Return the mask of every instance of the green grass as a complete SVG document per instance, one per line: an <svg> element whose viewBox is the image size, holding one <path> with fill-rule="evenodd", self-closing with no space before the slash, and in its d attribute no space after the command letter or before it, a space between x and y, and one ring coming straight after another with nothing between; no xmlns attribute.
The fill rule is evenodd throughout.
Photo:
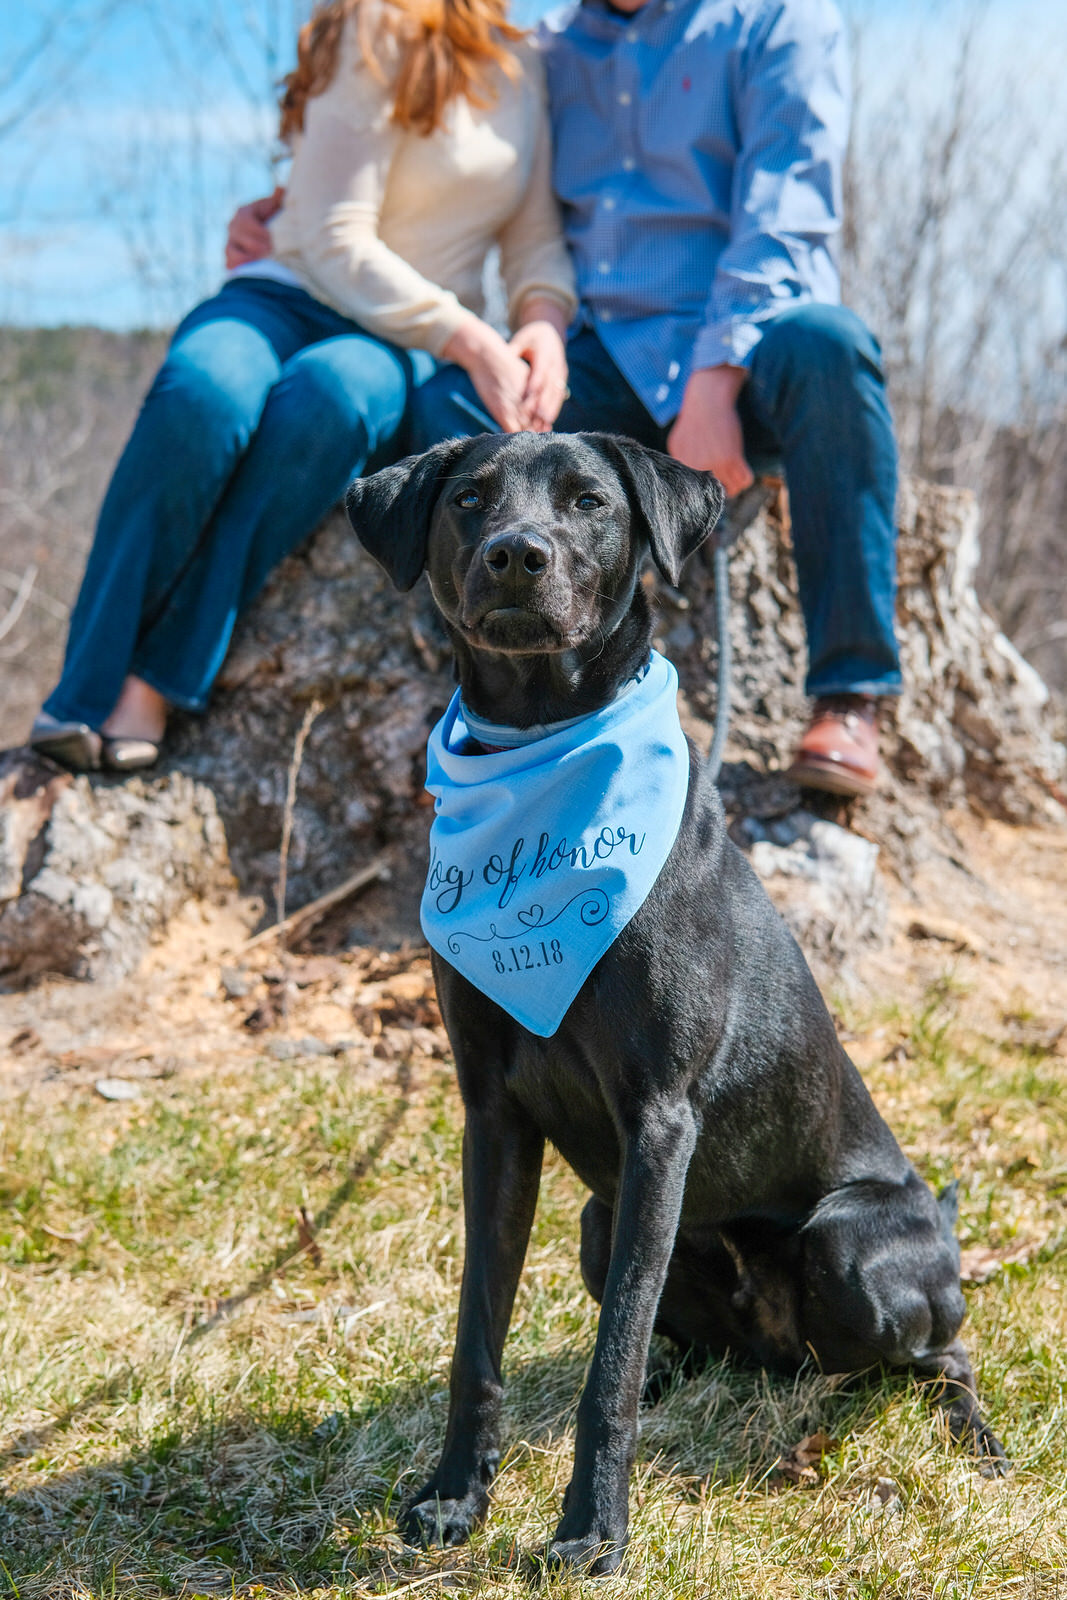
<svg viewBox="0 0 1067 1600"><path fill-rule="evenodd" d="M147 1099L116 1105L85 1094L3 1108L0 1148L0 1594L31 1600L116 1596L453 1594L494 1596L526 1591L519 1563L551 1533L570 1469L574 1414L596 1327L576 1266L581 1187L559 1160L550 1159L505 1360L509 1387L505 1460L489 1522L465 1550L426 1555L405 1549L392 1529L397 1501L431 1470L444 1428L448 1366L461 1267L460 1110L448 1067L420 1058L378 1084L333 1059L157 1083ZM1031 1256L970 1291L968 1337L987 1410L1016 1464L1008 1480L989 1481L946 1443L917 1386L905 1379L854 1386L809 1374L792 1383L718 1366L646 1412L632 1494L632 1546L625 1574L609 1581L561 1580L558 1595L777 1597L1067 1597L1066 1329L1067 1092L1062 1064L1035 1047L966 1031L967 999L947 983L891 1026L910 1054L876 1062L866 1075L908 1150L932 1182L960 1176L963 1244L1004 1249L1031 1239ZM781 1453L818 1428L835 1441L810 1486L778 1487L772 1472ZM300 1250L299 1209L314 1222L320 1258ZM895 1486L884 1511L874 1489L880 1479Z"/></svg>

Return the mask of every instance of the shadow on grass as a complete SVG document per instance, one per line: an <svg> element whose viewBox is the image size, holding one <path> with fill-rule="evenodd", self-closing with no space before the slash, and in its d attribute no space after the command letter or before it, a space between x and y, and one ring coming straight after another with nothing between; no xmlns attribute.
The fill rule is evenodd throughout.
<svg viewBox="0 0 1067 1600"><path fill-rule="evenodd" d="M25 1600L69 1592L144 1594L238 1590L252 1583L285 1590L358 1584L364 1592L471 1564L463 1552L426 1553L405 1547L394 1530L398 1505L428 1476L443 1437L446 1396L421 1380L390 1383L348 1414L317 1415L304 1411L242 1411L184 1433L172 1432L136 1452L67 1472L0 1500L0 1548L7 1571L0 1565L0 1596L12 1591ZM526 1363L513 1376L512 1389L520 1404L507 1433L536 1451L567 1426L585 1374L585 1353ZM479 1564L514 1566L508 1541L480 1544Z"/></svg>
<svg viewBox="0 0 1067 1600"><path fill-rule="evenodd" d="M406 1548L395 1531L396 1510L431 1471L444 1434L447 1394L425 1381L388 1381L348 1414L321 1415L295 1407L241 1411L162 1438L125 1456L71 1471L0 1501L0 1549L19 1600L39 1600L66 1592L133 1595L239 1592L258 1583L265 1594L334 1587L369 1594L422 1580L465 1583L513 1572L520 1558L513 1541L489 1525L470 1550L426 1552ZM885 1397L880 1388L842 1390L815 1375L792 1382L718 1365L674 1387L646 1417L645 1457L657 1457L657 1471L697 1481L757 1480L783 1447L818 1426L845 1433ZM505 1472L525 1469L562 1435L569 1436L586 1369L588 1350L524 1361L509 1372ZM536 1540L549 1536L560 1508L554 1491Z"/></svg>
<svg viewBox="0 0 1067 1600"><path fill-rule="evenodd" d="M396 1136L410 1107L411 1063L402 1060L397 1069L397 1083L401 1096L384 1116L374 1136L350 1164L341 1182L314 1216L307 1219L303 1236L295 1244L281 1245L272 1258L238 1292L219 1301L207 1317L189 1326L182 1338L180 1348L194 1346L240 1310L244 1304L267 1288L278 1273L309 1249L315 1248L315 1239L328 1228L341 1210L355 1197L361 1183L371 1173ZM0 1473L14 1461L41 1450L60 1434L97 1407L118 1400L132 1386L139 1386L138 1368L128 1364L92 1388L48 1422L16 1436L0 1452Z"/></svg>

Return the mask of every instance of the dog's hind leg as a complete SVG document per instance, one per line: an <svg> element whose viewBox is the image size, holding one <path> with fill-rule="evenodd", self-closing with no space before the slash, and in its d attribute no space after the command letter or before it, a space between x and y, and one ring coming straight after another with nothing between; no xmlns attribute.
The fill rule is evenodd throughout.
<svg viewBox="0 0 1067 1600"><path fill-rule="evenodd" d="M653 1330L676 1346L677 1356L667 1364L647 1369L641 1397L644 1404L657 1404L678 1377L691 1378L700 1373L712 1359L725 1353L732 1341L739 1345L738 1329L731 1310L731 1295L737 1288L738 1276L731 1258L723 1247L701 1253L678 1237L672 1252ZM589 1197L581 1216L581 1271L586 1288L597 1303L602 1303L611 1257L612 1209L596 1196Z"/></svg>
<svg viewBox="0 0 1067 1600"><path fill-rule="evenodd" d="M826 1372L849 1372L882 1363L915 1371L933 1380L929 1397L945 1411L951 1436L970 1446L990 1471L1005 1470L1006 1454L980 1413L971 1366L957 1334L966 1310L959 1282L959 1255L948 1207L939 1207L928 1187L911 1170L902 1182L860 1180L826 1195L802 1227L803 1271L802 1327L806 1344Z"/></svg>
<svg viewBox="0 0 1067 1600"><path fill-rule="evenodd" d="M612 1211L610 1206L595 1195L591 1195L583 1209L580 1221L580 1264L583 1281L589 1293L597 1304L602 1304L611 1256Z"/></svg>

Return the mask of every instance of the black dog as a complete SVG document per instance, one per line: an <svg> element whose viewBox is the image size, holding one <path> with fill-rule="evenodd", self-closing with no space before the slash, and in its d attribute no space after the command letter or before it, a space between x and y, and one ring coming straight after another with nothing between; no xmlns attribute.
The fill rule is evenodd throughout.
<svg viewBox="0 0 1067 1600"><path fill-rule="evenodd" d="M537 1038L436 955L433 968L466 1109L464 1160L466 1250L446 1441L437 1471L402 1515L401 1530L416 1542L458 1544L486 1512L500 1447L501 1355L536 1202L544 1139L552 1141L593 1193L582 1215L581 1270L602 1308L595 1352L578 1413L574 1469L549 1559L602 1574L618 1567L628 1535L628 1484L650 1336L655 1328L696 1357L729 1350L786 1373L812 1358L826 1372L852 1372L884 1363L929 1376L952 1433L995 1465L1005 1454L980 1415L969 1360L956 1335L964 1315L952 1198L938 1202L901 1151L846 1054L802 955L726 830L720 799L691 750L688 800L675 844L648 898L585 982L553 1038ZM523 435L451 441L351 485L346 506L359 538L403 590L425 570L454 645L465 706L491 723L529 728L604 707L648 657L652 622L639 574L648 553L670 583L713 526L723 503L717 480L631 442L604 435Z"/></svg>

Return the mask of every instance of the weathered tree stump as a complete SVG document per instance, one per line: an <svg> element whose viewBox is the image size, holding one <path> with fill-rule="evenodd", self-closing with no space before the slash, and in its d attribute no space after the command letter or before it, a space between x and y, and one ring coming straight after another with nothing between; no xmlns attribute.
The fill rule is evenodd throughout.
<svg viewBox="0 0 1067 1600"><path fill-rule="evenodd" d="M223 830L211 791L178 772L148 783L132 778L121 784L91 784L85 776L75 778L27 752L0 754L0 987L21 984L47 972L86 978L122 975L137 966L148 942L189 898L218 898L234 889Z"/></svg>
<svg viewBox="0 0 1067 1600"><path fill-rule="evenodd" d="M393 850L394 880L357 903L350 933L418 937L416 916L428 819L422 789L426 735L453 690L449 652L424 582L408 595L397 594L338 513L281 569L241 624L206 717L176 719L159 777L146 782L71 781L13 754L7 758L8 787L32 790L30 806L0 802L0 918L0 982L18 981L42 970L97 973L127 967L183 895L216 892L224 853L212 810L221 819L233 871L243 891L270 898L278 877L284 807L296 732L313 702L319 702L297 777L287 864L289 909L330 889L385 847ZM945 808L966 803L1013 820L1064 822L1064 753L1045 686L978 605L972 583L978 557L976 504L967 492L912 482L901 492L898 618L908 690L886 720L887 779L879 795L847 808L847 819L905 871L935 844ZM758 517L731 552L734 719L721 785L739 842L793 850L793 864L778 875L772 848L755 852L757 863L809 951L833 966L857 937L877 935L878 897L865 862L836 901L816 868L795 866L804 849L815 859L811 820L845 816L840 804L806 799L782 776L804 719L804 640L784 508L780 502ZM676 592L657 587L658 639L679 668L686 724L706 745L715 698L714 594L710 562L695 558ZM26 931L39 925L42 886L81 872L111 895L109 916L86 917L84 897L51 898L47 936ZM107 883L94 866L94 826L111 839ZM796 902L797 885L816 880L829 909ZM153 873L165 885L146 910L142 876ZM837 879L849 876L823 835ZM69 842L81 830L80 856Z"/></svg>

